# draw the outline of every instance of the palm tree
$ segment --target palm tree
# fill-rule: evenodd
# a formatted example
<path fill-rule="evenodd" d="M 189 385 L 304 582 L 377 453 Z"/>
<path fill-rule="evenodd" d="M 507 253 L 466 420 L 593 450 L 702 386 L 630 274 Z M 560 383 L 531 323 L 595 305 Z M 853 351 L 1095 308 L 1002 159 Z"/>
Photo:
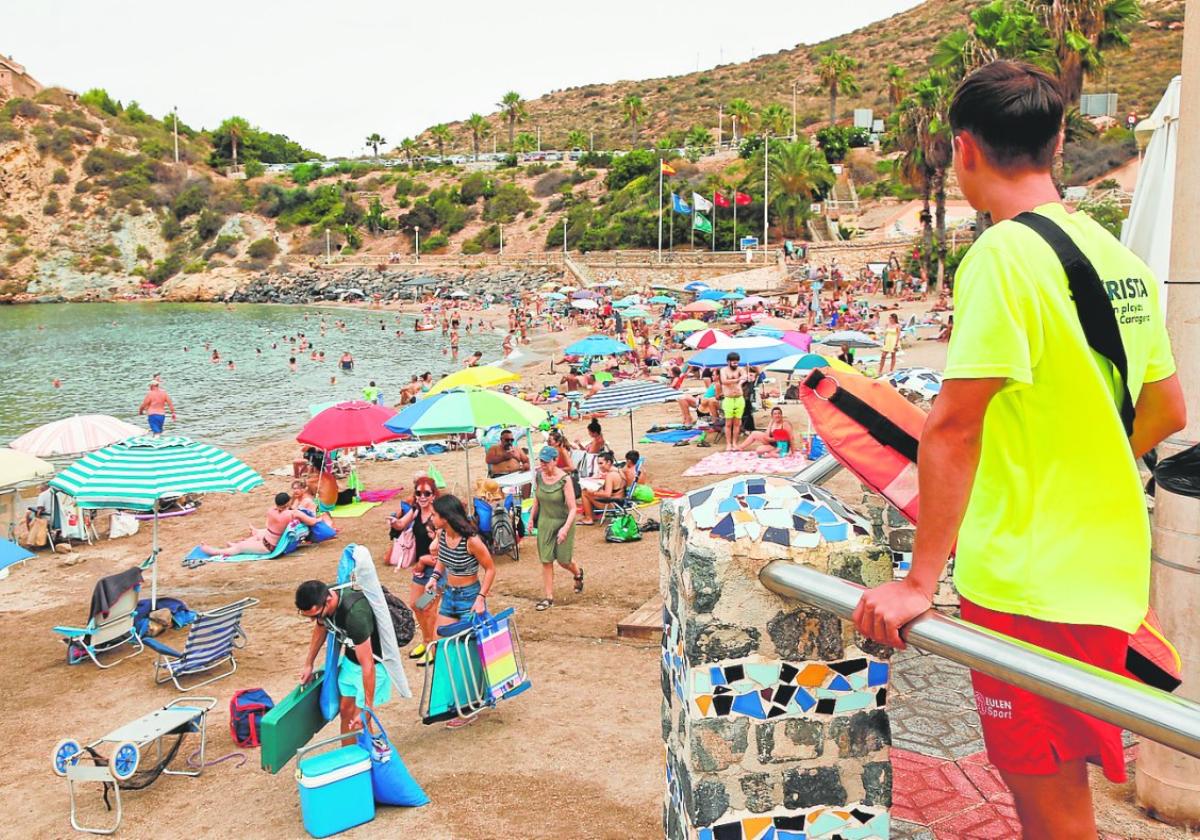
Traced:
<path fill-rule="evenodd" d="M 588 134 L 580 130 L 573 130 L 568 133 L 567 140 L 568 147 L 572 149 L 581 149 L 588 148 L 590 144 Z"/>
<path fill-rule="evenodd" d="M 960 79 L 978 67 L 999 59 L 1019 60 L 1034 64 L 1052 73 L 1058 73 L 1058 62 L 1054 42 L 1045 26 L 1027 5 L 993 1 L 970 12 L 971 27 L 952 32 L 938 43 L 930 60 L 931 65 L 948 73 L 951 79 Z"/>
<path fill-rule="evenodd" d="M 946 251 L 945 207 L 946 197 L 946 173 L 952 162 L 952 139 L 949 125 L 948 112 L 952 88 L 944 75 L 934 71 L 914 85 L 912 94 L 922 115 L 918 135 L 918 142 L 921 147 L 924 164 L 930 172 L 930 184 L 935 206 L 935 226 L 937 266 L 937 282 L 940 287 L 944 278 Z"/>
<path fill-rule="evenodd" d="M 412 138 L 406 138 L 396 147 L 406 159 L 406 162 L 411 165 L 420 148 L 418 142 Z"/>
<path fill-rule="evenodd" d="M 430 134 L 438 149 L 439 158 L 444 158 L 445 154 L 445 147 L 453 138 L 452 132 L 448 125 L 440 123 L 429 129 Z"/>
<path fill-rule="evenodd" d="M 922 228 L 922 258 L 926 259 L 933 246 L 932 216 L 930 209 L 933 173 L 927 163 L 924 149 L 921 142 L 925 129 L 924 125 L 927 115 L 914 96 L 904 98 L 894 113 L 895 126 L 893 132 L 896 144 L 904 152 L 894 163 L 896 174 L 901 180 L 919 191 L 922 201 L 922 210 L 920 217 Z"/>
<path fill-rule="evenodd" d="M 238 149 L 239 141 L 243 140 L 247 133 L 251 131 L 251 127 L 246 119 L 236 116 L 225 119 L 218 131 L 226 133 L 230 140 L 232 151 L 232 165 L 235 170 L 238 166 Z"/>
<path fill-rule="evenodd" d="M 1142 18 L 1138 0 L 1033 0 L 1030 4 L 1038 14 L 1055 46 L 1055 53 L 1059 67 L 1058 75 L 1066 102 L 1071 105 L 1079 101 L 1085 74 L 1092 74 L 1104 67 L 1103 53 L 1106 49 L 1128 47 L 1130 43 L 1129 30 Z"/>
<path fill-rule="evenodd" d="M 783 106 L 777 103 L 773 103 L 764 107 L 759 115 L 760 126 L 765 134 L 769 134 L 773 136 L 781 136 L 790 132 L 790 112 Z"/>
<path fill-rule="evenodd" d="M 685 138 L 685 145 L 689 147 L 704 147 L 711 146 L 713 142 L 711 132 L 705 127 L 698 125 L 693 125 L 689 130 Z"/>
<path fill-rule="evenodd" d="M 473 113 L 465 122 L 465 126 L 471 132 L 475 160 L 479 159 L 481 141 L 491 134 L 491 124 L 481 115 L 477 113 Z"/>
<path fill-rule="evenodd" d="M 814 199 L 824 194 L 833 186 L 835 178 L 832 169 L 821 150 L 806 141 L 772 143 L 767 166 L 771 183 L 772 198 L 771 203 L 785 236 L 793 236 L 798 234 Z"/>
<path fill-rule="evenodd" d="M 378 159 L 378 150 L 380 145 L 386 144 L 387 140 L 377 132 L 375 132 L 366 137 L 365 144 L 372 147 L 374 157 Z"/>
<path fill-rule="evenodd" d="M 625 124 L 630 125 L 632 132 L 631 147 L 637 147 L 638 143 L 639 124 L 649 112 L 639 95 L 629 93 L 621 103 L 621 113 Z"/>
<path fill-rule="evenodd" d="M 510 151 L 516 151 L 513 147 L 514 141 L 515 126 L 527 119 L 528 113 L 524 102 L 516 91 L 510 91 L 505 93 L 498 105 L 508 124 L 508 140 Z"/>
<path fill-rule="evenodd" d="M 727 110 L 733 119 L 733 134 L 735 146 L 739 141 L 743 133 L 750 129 L 754 116 L 754 110 L 748 101 L 742 98 L 736 98 L 729 103 Z"/>
<path fill-rule="evenodd" d="M 820 92 L 828 92 L 830 99 L 830 125 L 835 124 L 837 115 L 837 98 L 840 93 L 853 94 L 858 93 L 860 89 L 853 74 L 858 65 L 856 60 L 840 52 L 834 51 L 822 57 L 818 65 L 817 72 L 819 83 L 816 89 Z"/>
<path fill-rule="evenodd" d="M 893 109 L 900 104 L 907 92 L 906 73 L 905 69 L 895 64 L 889 64 L 886 69 L 886 75 L 888 91 L 888 99 Z"/>
<path fill-rule="evenodd" d="M 516 136 L 512 146 L 512 151 L 516 153 L 525 153 L 533 151 L 537 148 L 537 143 L 536 136 L 529 132 L 522 132 Z"/>

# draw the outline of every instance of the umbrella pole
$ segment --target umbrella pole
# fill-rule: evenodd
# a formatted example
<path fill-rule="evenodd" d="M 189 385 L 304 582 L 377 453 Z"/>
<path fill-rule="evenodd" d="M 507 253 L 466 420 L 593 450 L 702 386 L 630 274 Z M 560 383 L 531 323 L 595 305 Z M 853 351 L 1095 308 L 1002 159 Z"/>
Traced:
<path fill-rule="evenodd" d="M 630 436 L 631 442 L 630 446 L 631 450 L 635 448 L 634 430 L 633 419 L 634 414 L 634 410 L 631 408 L 629 412 L 629 416 Z"/>
<path fill-rule="evenodd" d="M 465 441 L 463 448 L 464 452 L 466 471 L 466 493 L 468 494 L 472 493 L 470 476 L 469 451 L 469 447 Z"/>
<path fill-rule="evenodd" d="M 159 503 L 156 498 L 154 505 L 153 513 L 152 536 L 151 573 L 152 580 L 151 591 L 151 611 L 156 610 L 157 594 L 157 571 Z"/>

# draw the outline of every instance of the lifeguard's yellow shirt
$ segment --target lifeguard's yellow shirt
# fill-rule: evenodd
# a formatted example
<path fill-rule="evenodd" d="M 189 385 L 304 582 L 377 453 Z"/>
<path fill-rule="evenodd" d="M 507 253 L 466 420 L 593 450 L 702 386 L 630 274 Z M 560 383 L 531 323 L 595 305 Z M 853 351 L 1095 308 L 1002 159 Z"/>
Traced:
<path fill-rule="evenodd" d="M 1020 223 L 1005 220 L 984 232 L 968 252 L 956 274 L 954 320 L 945 375 L 947 379 L 1005 378 L 1008 382 L 990 403 L 984 420 L 981 457 L 957 545 L 955 583 L 962 596 L 985 608 L 1054 622 L 1103 625 L 1134 632 L 1147 610 L 1150 564 L 1150 526 L 1136 464 L 1116 408 L 1121 394 L 1116 369 L 1087 345 L 1062 265 L 1050 246 L 1037 233 Z M 1156 282 L 1149 267 L 1088 216 L 1053 202 L 1035 210 L 1060 225 L 1095 266 L 1115 312 L 1129 364 L 1129 390 L 1135 404 L 1144 382 L 1164 380 L 1175 372 Z"/>

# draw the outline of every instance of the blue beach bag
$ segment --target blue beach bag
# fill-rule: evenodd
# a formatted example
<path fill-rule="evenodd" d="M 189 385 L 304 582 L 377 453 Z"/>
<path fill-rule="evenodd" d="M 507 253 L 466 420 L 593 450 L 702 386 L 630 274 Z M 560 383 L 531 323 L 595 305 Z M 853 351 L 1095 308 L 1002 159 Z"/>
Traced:
<path fill-rule="evenodd" d="M 357 744 L 370 754 L 372 787 L 375 801 L 380 804 L 409 807 L 419 807 L 429 803 L 430 799 L 406 768 L 377 717 L 370 709 L 362 709 L 363 729 L 358 733 Z M 368 717 L 375 724 L 376 734 L 372 735 L 367 730 Z"/>

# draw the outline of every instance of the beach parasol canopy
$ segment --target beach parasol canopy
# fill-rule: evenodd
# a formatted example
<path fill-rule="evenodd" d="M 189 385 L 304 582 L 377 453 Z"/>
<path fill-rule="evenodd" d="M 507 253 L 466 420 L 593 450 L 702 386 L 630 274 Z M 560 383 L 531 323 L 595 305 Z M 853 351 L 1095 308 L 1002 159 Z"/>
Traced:
<path fill-rule="evenodd" d="M 825 346 L 840 347 L 844 345 L 857 349 L 880 348 L 882 344 L 861 331 L 845 330 L 831 333 L 813 342 Z"/>
<path fill-rule="evenodd" d="M 915 394 L 925 400 L 933 400 L 940 392 L 942 385 L 943 378 L 941 373 L 929 368 L 914 367 L 897 370 L 887 376 L 886 380 L 900 391 Z"/>
<path fill-rule="evenodd" d="M 765 370 L 776 372 L 796 373 L 810 371 L 817 368 L 825 367 L 844 372 L 856 372 L 852 367 L 835 358 L 830 358 L 814 353 L 802 353 L 804 354 L 789 355 L 766 365 Z"/>
<path fill-rule="evenodd" d="M 709 325 L 705 322 L 697 319 L 688 319 L 676 323 L 672 327 L 672 331 L 678 333 L 689 333 L 707 329 Z"/>
<path fill-rule="evenodd" d="M 53 465 L 33 455 L 5 447 L 0 447 L 0 487 L 6 487 L 50 478 L 54 473 Z"/>
<path fill-rule="evenodd" d="M 392 408 L 359 400 L 338 403 L 325 409 L 312 418 L 301 430 L 296 439 L 300 443 L 310 445 L 327 452 L 338 449 L 372 445 L 379 442 L 396 439 L 398 435 L 385 428 L 383 423 L 397 413 Z"/>
<path fill-rule="evenodd" d="M 747 337 L 756 336 L 772 338 L 782 340 L 786 331 L 785 329 L 759 324 L 755 324 L 744 331 L 740 334 Z"/>
<path fill-rule="evenodd" d="M 557 292 L 551 291 L 549 292 L 542 292 L 541 295 L 545 300 L 562 301 L 567 299 L 566 295 Z"/>
<path fill-rule="evenodd" d="M 33 553 L 13 542 L 6 539 L 0 539 L 0 578 L 6 577 L 8 567 L 36 556 Z"/>
<path fill-rule="evenodd" d="M 779 340 L 805 351 L 814 343 L 813 334 L 794 330 L 789 330 L 777 336 Z"/>
<path fill-rule="evenodd" d="M 731 291 L 723 294 L 719 299 L 729 301 L 740 301 L 747 297 L 743 293 L 736 291 Z"/>
<path fill-rule="evenodd" d="M 772 342 L 770 346 L 757 346 L 753 344 L 747 346 L 747 342 L 757 342 L 761 339 L 733 339 L 727 342 L 719 343 L 697 353 L 687 360 L 687 365 L 695 367 L 720 367 L 726 365 L 728 353 L 736 351 L 739 355 L 741 364 L 745 366 L 760 366 L 769 364 L 794 353 L 795 348 L 778 341 Z"/>
<path fill-rule="evenodd" d="M 717 289 L 707 289 L 700 292 L 697 297 L 697 300 L 702 301 L 710 300 L 711 301 L 720 301 L 725 299 L 726 294 L 723 290 Z"/>
<path fill-rule="evenodd" d="M 584 310 L 593 310 L 598 308 L 598 305 L 595 301 L 586 299 L 579 299 L 571 301 L 571 306 L 577 309 Z"/>
<path fill-rule="evenodd" d="M 733 338 L 730 334 L 724 331 L 716 329 L 706 328 L 700 331 L 694 332 L 685 339 L 683 343 L 687 346 L 693 349 L 704 349 L 713 345 L 723 340 L 727 340 Z"/>
<path fill-rule="evenodd" d="M 158 508 L 161 499 L 186 494 L 213 493 L 245 493 L 261 485 L 263 479 L 245 463 L 218 448 L 183 437 L 150 437 L 146 436 L 123 441 L 84 456 L 53 479 L 49 486 L 72 496 L 80 508 L 115 508 L 155 512 L 151 556 L 142 566 L 152 566 L 151 608 L 155 607 L 157 598 Z"/>
<path fill-rule="evenodd" d="M 664 384 L 656 382 L 634 380 L 623 382 L 602 390 L 594 396 L 584 401 L 579 408 L 580 414 L 587 414 L 628 410 L 630 417 L 631 449 L 634 445 L 633 412 L 637 407 L 675 401 L 683 397 L 683 393 Z"/>
<path fill-rule="evenodd" d="M 146 434 L 146 429 L 106 415 L 92 414 L 74 416 L 42 425 L 14 440 L 10 444 L 12 448 L 39 457 L 52 457 L 78 454 L 93 451 L 125 439 Z"/>
<path fill-rule="evenodd" d="M 695 293 L 704 291 L 710 289 L 709 285 L 700 281 L 694 281 L 684 285 L 683 289 L 688 292 Z"/>
<path fill-rule="evenodd" d="M 435 384 L 423 398 L 426 399 L 444 391 L 455 388 L 472 386 L 482 388 L 488 388 L 517 381 L 521 378 L 518 374 L 493 366 L 477 366 L 459 370 L 444 377 Z"/>
<path fill-rule="evenodd" d="M 632 348 L 627 344 L 605 335 L 596 334 L 585 338 L 568 345 L 564 351 L 565 355 L 585 357 L 598 357 L 616 355 L 632 352 Z"/>
<path fill-rule="evenodd" d="M 595 291 L 585 289 L 572 292 L 571 297 L 574 299 L 594 299 L 601 296 Z"/>
<path fill-rule="evenodd" d="M 629 307 L 633 305 L 633 303 L 622 299 L 613 302 L 612 304 L 613 308 L 618 309 L 624 309 Z"/>
<path fill-rule="evenodd" d="M 652 297 L 648 300 L 648 303 L 658 305 L 663 305 L 676 306 L 678 302 L 675 298 L 668 295 L 663 295 L 659 294 Z"/>
<path fill-rule="evenodd" d="M 640 307 L 634 306 L 629 306 L 623 313 L 624 317 L 628 319 L 645 319 L 653 317 L 648 311 Z"/>
<path fill-rule="evenodd" d="M 765 305 L 767 302 L 765 298 L 755 295 L 741 298 L 736 304 L 737 307 L 742 308 L 749 308 L 761 304 Z"/>
<path fill-rule="evenodd" d="M 718 310 L 722 307 L 717 302 L 710 300 L 698 300 L 682 307 L 680 311 L 686 313 L 710 313 Z"/>

